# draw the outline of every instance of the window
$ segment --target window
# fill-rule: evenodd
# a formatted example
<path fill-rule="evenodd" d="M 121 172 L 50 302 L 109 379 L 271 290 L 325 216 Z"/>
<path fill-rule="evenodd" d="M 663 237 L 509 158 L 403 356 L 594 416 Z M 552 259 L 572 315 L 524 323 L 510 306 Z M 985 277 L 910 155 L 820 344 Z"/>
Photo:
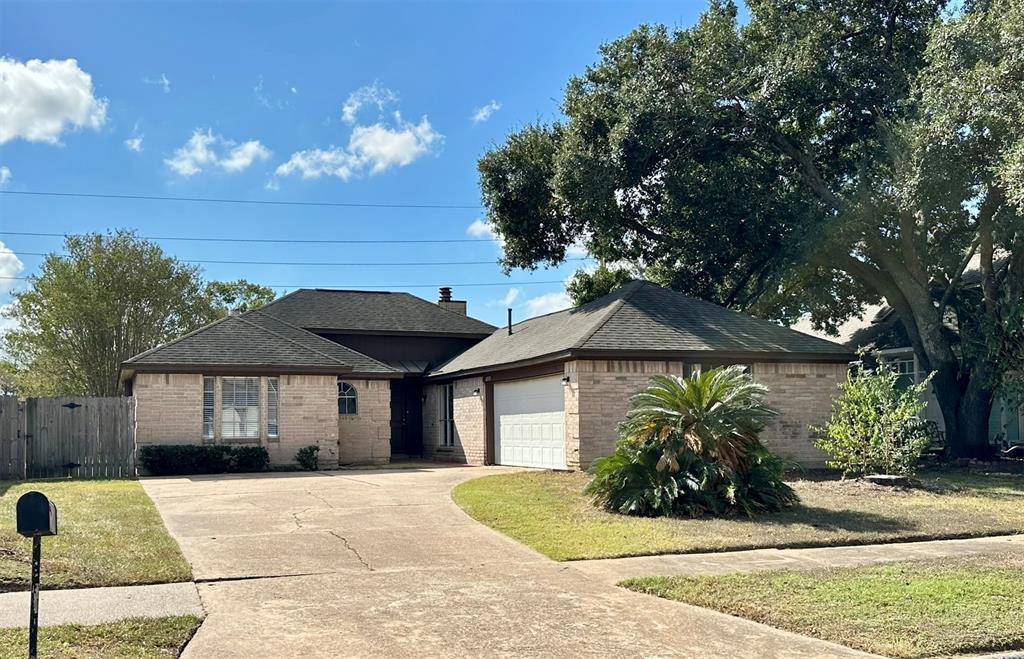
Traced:
<path fill-rule="evenodd" d="M 226 439 L 258 439 L 260 435 L 259 428 L 259 377 L 224 377 L 222 381 L 221 403 L 222 423 L 222 437 Z"/>
<path fill-rule="evenodd" d="M 338 411 L 339 415 L 357 415 L 357 396 L 356 389 L 350 384 L 339 379 L 338 382 Z"/>
<path fill-rule="evenodd" d="M 203 423 L 202 438 L 211 440 L 214 436 L 214 415 L 215 401 L 214 397 L 215 385 L 215 378 L 207 376 L 203 378 L 203 400 L 202 417 Z"/>
<path fill-rule="evenodd" d="M 454 447 L 455 443 L 454 402 L 454 384 L 441 385 L 440 415 L 441 421 L 441 431 L 440 442 L 442 447 Z"/>
<path fill-rule="evenodd" d="M 278 437 L 279 430 L 278 425 L 279 394 L 279 378 L 275 377 L 267 377 L 267 433 L 268 437 Z"/>
<path fill-rule="evenodd" d="M 916 382 L 916 373 L 915 360 L 912 356 L 911 358 L 898 358 L 893 360 L 891 364 L 898 374 L 896 385 L 901 389 L 906 389 Z"/>

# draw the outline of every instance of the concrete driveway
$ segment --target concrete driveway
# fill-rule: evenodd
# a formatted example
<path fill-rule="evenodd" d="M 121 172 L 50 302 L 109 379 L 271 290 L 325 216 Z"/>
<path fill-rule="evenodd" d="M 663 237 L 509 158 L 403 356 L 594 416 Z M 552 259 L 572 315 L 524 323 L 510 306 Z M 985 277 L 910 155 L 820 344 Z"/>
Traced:
<path fill-rule="evenodd" d="M 185 652 L 185 657 L 404 656 L 553 656 L 822 657 L 857 656 L 852 651 L 713 612 L 626 591 L 587 576 L 567 563 L 556 563 L 468 518 L 449 498 L 455 484 L 503 469 L 425 465 L 400 468 L 333 472 L 152 479 L 142 481 L 192 566 L 208 617 Z"/>

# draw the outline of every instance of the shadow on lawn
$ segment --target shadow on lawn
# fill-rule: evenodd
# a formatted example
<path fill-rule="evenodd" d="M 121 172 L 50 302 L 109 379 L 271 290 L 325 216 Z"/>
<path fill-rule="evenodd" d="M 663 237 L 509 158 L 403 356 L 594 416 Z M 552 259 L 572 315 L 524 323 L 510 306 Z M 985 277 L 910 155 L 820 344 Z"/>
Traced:
<path fill-rule="evenodd" d="M 751 523 L 782 526 L 797 525 L 808 525 L 823 531 L 837 532 L 841 531 L 866 533 L 891 532 L 907 532 L 917 530 L 920 526 L 912 520 L 896 518 L 870 512 L 846 509 L 838 510 L 799 504 L 778 514 L 757 516 L 749 520 Z"/>

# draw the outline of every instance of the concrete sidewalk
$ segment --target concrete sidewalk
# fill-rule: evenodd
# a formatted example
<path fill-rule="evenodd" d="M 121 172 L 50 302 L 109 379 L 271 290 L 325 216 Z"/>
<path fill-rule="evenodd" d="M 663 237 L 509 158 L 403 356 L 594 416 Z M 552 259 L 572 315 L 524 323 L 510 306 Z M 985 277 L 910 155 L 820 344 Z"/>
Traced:
<path fill-rule="evenodd" d="M 831 567 L 847 567 L 900 561 L 966 557 L 974 555 L 1024 554 L 1024 535 L 981 538 L 802 549 L 767 549 L 695 554 L 674 554 L 625 558 L 573 561 L 566 564 L 596 579 L 614 584 L 631 577 L 658 576 L 697 576 L 780 569 L 810 570 Z"/>
<path fill-rule="evenodd" d="M 181 615 L 203 615 L 203 609 L 195 584 L 190 582 L 166 584 L 57 590 L 45 590 L 40 592 L 39 619 L 40 626 L 52 626 L 66 624 L 99 624 L 137 617 L 159 617 Z M 30 594 L 27 590 L 0 594 L 0 628 L 28 627 Z"/>

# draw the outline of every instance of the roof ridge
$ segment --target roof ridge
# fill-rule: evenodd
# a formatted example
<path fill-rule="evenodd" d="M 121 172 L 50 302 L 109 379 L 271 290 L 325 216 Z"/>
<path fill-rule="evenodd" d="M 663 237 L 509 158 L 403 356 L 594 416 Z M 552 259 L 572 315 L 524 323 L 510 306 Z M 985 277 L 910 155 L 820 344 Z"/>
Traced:
<path fill-rule="evenodd" d="M 175 338 L 165 343 L 159 344 L 127 359 L 121 364 L 132 363 L 136 360 L 180 342 L 200 332 L 233 318 L 239 318 L 236 316 L 227 315 L 227 316 L 220 318 L 205 324 L 185 334 Z"/>
<path fill-rule="evenodd" d="M 352 365 L 338 359 L 330 355 L 300 343 L 273 330 L 259 325 L 249 320 L 244 319 L 240 316 L 236 316 L 237 319 L 259 330 L 271 333 L 272 334 L 307 351 L 316 353 L 330 360 L 351 368 Z M 279 322 L 284 322 L 271 315 L 267 313 L 267 317 Z M 305 332 L 307 331 L 300 328 L 295 328 Z"/>
<path fill-rule="evenodd" d="M 599 322 L 594 328 L 586 333 L 580 340 L 573 344 L 572 348 L 581 348 L 622 309 L 626 300 L 630 298 L 638 290 L 649 282 L 642 280 L 634 280 L 621 287 L 624 289 L 636 282 L 640 284 L 628 290 L 623 290 L 622 295 L 609 306 L 609 311 L 606 317 Z"/>
<path fill-rule="evenodd" d="M 378 360 L 373 358 L 342 344 L 334 342 L 306 329 L 299 327 L 270 314 L 265 314 L 270 318 L 277 322 L 315 338 L 319 342 L 325 342 L 333 347 L 339 347 L 343 349 L 359 355 L 364 358 L 385 368 L 393 368 Z M 346 365 L 352 366 L 333 357 L 308 346 L 301 347 L 317 352 Z M 282 337 L 295 343 L 301 346 L 298 342 L 292 340 L 287 337 Z M 278 334 L 266 328 L 262 328 L 273 333 Z M 259 309 L 251 310 L 252 311 L 259 311 Z"/>

